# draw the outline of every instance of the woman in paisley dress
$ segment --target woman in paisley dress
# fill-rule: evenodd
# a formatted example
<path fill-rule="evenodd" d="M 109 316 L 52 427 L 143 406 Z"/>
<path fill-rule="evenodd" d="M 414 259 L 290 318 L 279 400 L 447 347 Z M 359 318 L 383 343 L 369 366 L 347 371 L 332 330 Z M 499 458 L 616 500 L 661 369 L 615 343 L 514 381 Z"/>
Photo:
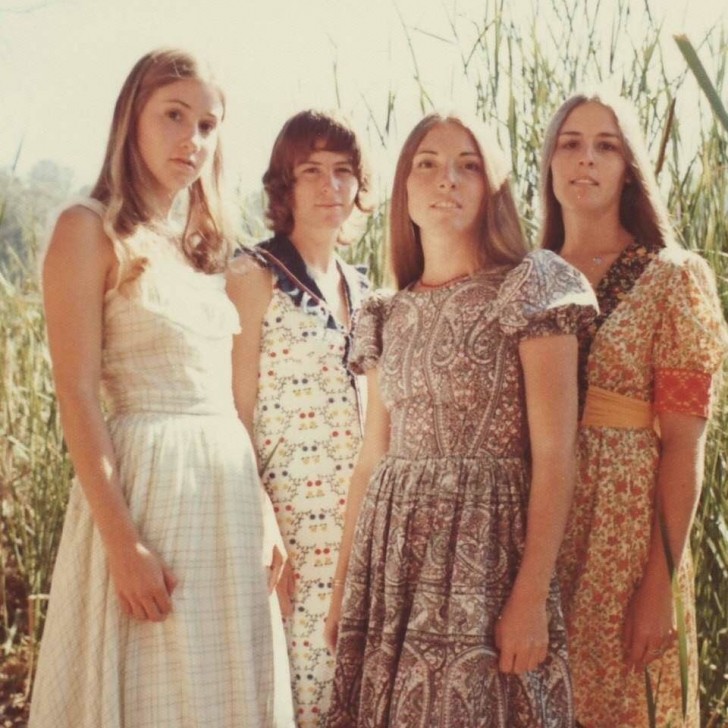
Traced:
<path fill-rule="evenodd" d="M 43 288 L 51 356 L 64 433 L 77 478 L 72 488 L 53 579 L 31 709 L 32 728 L 172 728 L 202 726 L 259 728 L 274 725 L 274 700 L 284 709 L 286 696 L 273 694 L 273 640 L 263 547 L 262 491 L 257 476 L 253 449 L 233 404 L 231 363 L 232 335 L 240 328 L 236 311 L 225 293 L 224 271 L 229 247 L 221 225 L 218 131 L 224 112 L 223 95 L 202 65 L 184 51 L 162 50 L 148 53 L 132 69 L 117 100 L 104 166 L 90 197 L 66 209 L 57 221 L 43 266 Z M 98 389 L 106 393 L 105 418 Z"/>
<path fill-rule="evenodd" d="M 728 341 L 712 274 L 704 259 L 677 246 L 660 197 L 635 114 L 623 99 L 578 95 L 565 102 L 553 117 L 544 144 L 542 168 L 543 222 L 541 246 L 554 251 L 586 274 L 596 292 L 601 312 L 591 327 L 580 333 L 580 393 L 584 410 L 579 431 L 577 486 L 558 569 L 567 623 L 578 722 L 590 728 L 640 728 L 650 726 L 644 670 L 648 675 L 657 705 L 656 726 L 698 726 L 697 648 L 689 534 L 700 490 L 706 426 L 715 389 L 715 381 Z M 676 620 L 667 553 L 677 567 L 677 587 L 684 609 L 688 655 L 687 713 L 683 717 L 679 659 L 675 636 Z"/>
<path fill-rule="evenodd" d="M 384 727 L 532 728 L 573 726 L 570 677 L 561 607 L 553 571 L 567 516 L 575 473 L 577 330 L 594 316 L 594 298 L 585 279 L 550 251 L 526 252 L 504 160 L 493 139 L 459 117 L 430 114 L 417 125 L 405 143 L 397 165 L 391 202 L 390 249 L 398 291 L 393 297 L 375 296 L 364 304 L 356 325 L 350 366 L 367 374 L 369 391 L 364 441 L 350 486 L 345 525 L 326 631 L 331 648 L 336 650 L 336 672 L 327 728 Z"/>
<path fill-rule="evenodd" d="M 297 725 L 301 728 L 316 728 L 327 711 L 334 662 L 323 640 L 323 622 L 330 597 L 335 561 L 342 530 L 348 482 L 361 441 L 361 403 L 357 380 L 346 368 L 351 319 L 369 288 L 365 276 L 335 254 L 343 228 L 355 207 L 368 212 L 369 175 L 360 142 L 348 122 L 337 114 L 306 110 L 288 120 L 277 137 L 263 181 L 268 197 L 267 217 L 275 235 L 234 260 L 229 291 L 239 310 L 244 329 L 233 351 L 239 375 L 235 387 L 237 405 L 254 439 L 264 485 L 272 500 L 289 559 L 278 587 L 286 630 Z"/>

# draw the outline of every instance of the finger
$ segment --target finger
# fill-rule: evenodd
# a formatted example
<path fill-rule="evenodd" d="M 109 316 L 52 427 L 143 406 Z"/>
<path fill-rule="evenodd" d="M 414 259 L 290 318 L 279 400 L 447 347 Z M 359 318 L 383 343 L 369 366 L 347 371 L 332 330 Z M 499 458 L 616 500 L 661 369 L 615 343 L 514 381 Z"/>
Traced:
<path fill-rule="evenodd" d="M 515 653 L 511 650 L 504 647 L 501 651 L 499 661 L 499 671 L 506 673 L 513 673 L 514 669 Z"/>
<path fill-rule="evenodd" d="M 534 645 L 530 651 L 527 671 L 535 670 L 546 660 L 548 653 L 547 646 L 543 645 Z"/>
<path fill-rule="evenodd" d="M 172 601 L 166 588 L 159 590 L 152 595 L 152 602 L 156 610 L 162 615 L 166 615 L 172 611 Z"/>
<path fill-rule="evenodd" d="M 138 621 L 146 621 L 147 618 L 146 613 L 142 605 L 138 600 L 134 599 L 130 599 L 129 601 L 131 612 L 132 617 Z"/>
<path fill-rule="evenodd" d="M 164 620 L 167 615 L 167 611 L 163 611 L 159 604 L 155 598 L 151 598 L 145 602 L 145 608 L 147 615 L 149 621 L 160 622 Z"/>
<path fill-rule="evenodd" d="M 516 650 L 513 663 L 513 672 L 518 675 L 521 675 L 529 669 L 531 649 L 525 647 L 524 649 Z"/>
<path fill-rule="evenodd" d="M 169 567 L 163 566 L 163 578 L 165 587 L 167 594 L 171 596 L 178 584 L 178 579 Z"/>
<path fill-rule="evenodd" d="M 133 612 L 131 606 L 128 600 L 120 594 L 118 595 L 120 608 L 122 613 L 128 617 L 133 617 Z"/>

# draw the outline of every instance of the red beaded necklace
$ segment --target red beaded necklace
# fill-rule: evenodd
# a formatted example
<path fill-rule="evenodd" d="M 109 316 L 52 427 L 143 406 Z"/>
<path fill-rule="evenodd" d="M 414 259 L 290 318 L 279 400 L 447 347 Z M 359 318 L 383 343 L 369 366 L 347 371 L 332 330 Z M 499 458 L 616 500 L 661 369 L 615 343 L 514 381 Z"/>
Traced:
<path fill-rule="evenodd" d="M 432 290 L 446 287 L 465 280 L 471 277 L 471 273 L 466 273 L 452 278 L 442 282 L 433 284 L 427 283 L 421 278 L 416 282 L 415 286 L 424 289 Z"/>

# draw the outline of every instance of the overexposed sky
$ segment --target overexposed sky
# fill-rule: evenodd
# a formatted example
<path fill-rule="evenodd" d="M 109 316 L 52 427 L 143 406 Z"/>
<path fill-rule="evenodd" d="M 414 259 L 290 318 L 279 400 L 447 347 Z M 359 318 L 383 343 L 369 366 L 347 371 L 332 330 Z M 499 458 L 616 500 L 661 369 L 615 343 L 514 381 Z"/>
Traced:
<path fill-rule="evenodd" d="M 490 0 L 179 0 L 0 0 L 0 167 L 10 165 L 22 141 L 18 173 L 24 175 L 39 159 L 51 159 L 74 170 L 74 188 L 93 183 L 100 166 L 114 102 L 126 74 L 142 53 L 161 45 L 181 45 L 198 51 L 212 61 L 228 97 L 228 114 L 224 136 L 228 179 L 239 179 L 243 190 L 256 190 L 277 131 L 288 116 L 308 106 L 340 106 L 364 127 L 370 106 L 377 119 L 384 119 L 389 92 L 397 94 L 397 131 L 393 147 L 387 154 L 373 142 L 375 162 L 386 176 L 400 141 L 421 115 L 414 69 L 402 20 L 410 29 L 423 84 L 437 104 L 471 106 L 459 72 L 462 49 L 452 42 L 451 21 L 468 30 L 470 19 L 481 19 Z M 665 21 L 665 33 L 684 32 L 696 40 L 715 22 L 726 22 L 723 0 L 652 0 L 651 5 Z M 510 8 L 529 10 L 537 0 L 505 0 Z M 644 7 L 642 0 L 629 1 L 635 12 Z M 675 63 L 682 62 L 675 49 Z"/>

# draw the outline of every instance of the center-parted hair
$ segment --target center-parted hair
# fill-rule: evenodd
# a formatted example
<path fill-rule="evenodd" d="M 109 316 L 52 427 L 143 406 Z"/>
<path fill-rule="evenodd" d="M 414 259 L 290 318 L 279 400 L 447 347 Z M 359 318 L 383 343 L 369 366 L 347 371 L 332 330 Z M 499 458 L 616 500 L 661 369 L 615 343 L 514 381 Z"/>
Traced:
<path fill-rule="evenodd" d="M 315 151 L 326 151 L 347 154 L 350 158 L 358 184 L 355 204 L 358 209 L 367 213 L 372 211 L 371 194 L 371 174 L 360 139 L 349 121 L 338 112 L 309 109 L 298 113 L 286 121 L 274 143 L 268 167 L 262 179 L 267 196 L 266 217 L 270 228 L 278 234 L 289 235 L 294 228 L 294 212 L 292 206 L 292 193 L 295 182 L 294 167 L 303 162 Z"/>
<path fill-rule="evenodd" d="M 138 122 L 141 113 L 152 94 L 159 88 L 181 80 L 192 79 L 210 85 L 217 93 L 224 108 L 224 95 L 213 79 L 210 71 L 191 54 L 180 49 L 158 49 L 143 56 L 135 65 L 124 82 L 116 103 L 102 169 L 91 195 L 106 206 L 105 224 L 110 228 L 108 232 L 123 240 L 134 235 L 138 228 L 151 223 L 153 216 L 151 194 L 155 182 L 142 157 L 138 142 Z M 181 242 L 183 251 L 194 267 L 205 272 L 223 271 L 230 252 L 230 243 L 224 227 L 225 216 L 221 197 L 222 155 L 219 140 L 207 172 L 203 173 L 188 189 L 187 219 Z"/>
<path fill-rule="evenodd" d="M 419 279 L 424 269 L 424 258 L 418 226 L 410 220 L 406 183 L 412 169 L 413 159 L 421 143 L 431 129 L 440 124 L 456 124 L 470 134 L 482 158 L 486 181 L 486 191 L 482 206 L 482 216 L 478 241 L 478 252 L 482 265 L 516 264 L 522 260 L 527 250 L 510 184 L 508 163 L 494 136 L 483 123 L 475 119 L 467 119 L 461 114 L 436 112 L 427 115 L 416 125 L 405 141 L 397 163 L 392 191 L 389 224 L 389 244 L 392 272 L 398 289 L 402 289 Z"/>
<path fill-rule="evenodd" d="M 590 102 L 598 103 L 612 113 L 621 138 L 629 180 L 623 187 L 620 203 L 619 217 L 621 225 L 639 242 L 661 246 L 676 244 L 665 205 L 661 197 L 635 110 L 625 98 L 605 92 L 587 94 L 582 93 L 571 96 L 555 112 L 547 128 L 542 149 L 540 172 L 540 190 L 543 213 L 539 239 L 540 247 L 556 251 L 562 248 L 565 233 L 562 209 L 554 193 L 551 166 L 557 147 L 559 134 L 570 113 L 583 104 Z"/>

